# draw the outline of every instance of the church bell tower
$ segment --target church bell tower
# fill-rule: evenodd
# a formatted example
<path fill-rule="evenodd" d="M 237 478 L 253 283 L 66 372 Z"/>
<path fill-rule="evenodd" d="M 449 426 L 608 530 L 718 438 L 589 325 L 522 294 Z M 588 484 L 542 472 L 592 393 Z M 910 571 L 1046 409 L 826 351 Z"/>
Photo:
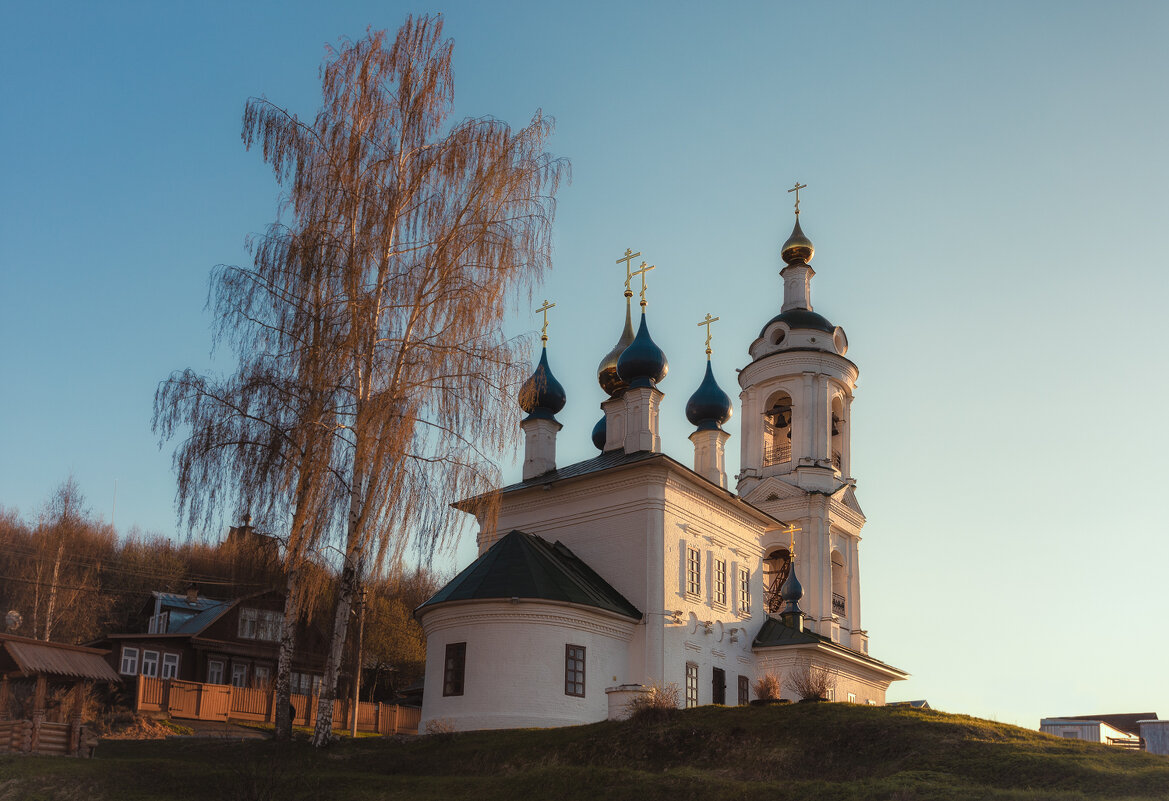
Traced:
<path fill-rule="evenodd" d="M 850 429 L 851 407 L 858 374 L 857 366 L 845 357 L 849 345 L 843 329 L 813 310 L 811 295 L 813 244 L 801 229 L 797 183 L 795 226 L 781 249 L 783 294 L 780 312 L 767 322 L 749 349 L 751 360 L 740 372 L 742 418 L 741 466 L 736 490 L 747 502 L 793 525 L 797 531 L 794 549 L 785 542 L 764 543 L 764 558 L 775 586 L 766 585 L 768 608 L 780 609 L 780 584 L 787 575 L 792 549 L 799 554 L 799 572 L 807 589 L 803 604 L 808 626 L 842 644 L 867 653 L 867 636 L 860 624 L 859 546 L 864 517 L 855 497 L 851 472 Z"/>

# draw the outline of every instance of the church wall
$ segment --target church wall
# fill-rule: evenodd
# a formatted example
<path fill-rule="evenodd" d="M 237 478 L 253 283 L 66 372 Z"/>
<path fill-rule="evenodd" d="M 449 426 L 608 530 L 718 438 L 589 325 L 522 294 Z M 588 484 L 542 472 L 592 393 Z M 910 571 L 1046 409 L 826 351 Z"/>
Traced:
<path fill-rule="evenodd" d="M 427 637 L 426 689 L 421 722 L 422 731 L 429 720 L 444 720 L 458 730 L 574 725 L 605 720 L 609 711 L 605 689 L 619 683 L 628 670 L 629 642 L 637 627 L 634 621 L 574 606 L 522 600 L 517 603 L 498 601 L 451 604 L 424 613 L 422 624 Z M 443 696 L 446 645 L 466 642 L 464 689 L 462 696 Z M 565 694 L 565 646 L 569 644 L 585 647 L 585 696 L 581 698 Z"/>
<path fill-rule="evenodd" d="M 777 675 L 781 682 L 781 697 L 793 701 L 800 699 L 792 684 L 791 673 L 808 664 L 830 668 L 836 678 L 833 701 L 848 702 L 849 693 L 855 694 L 855 703 L 865 704 L 871 701 L 877 705 L 885 705 L 886 692 L 891 680 L 857 665 L 834 658 L 824 652 L 799 650 L 788 647 L 772 651 L 764 650 L 757 653 L 757 670 L 759 677 L 769 672 Z"/>
<path fill-rule="evenodd" d="M 712 674 L 715 667 L 724 670 L 726 679 L 726 703 L 737 704 L 737 677 L 744 674 L 751 683 L 755 677 L 754 658 L 749 645 L 766 617 L 764 609 L 761 538 L 766 524 L 741 512 L 736 505 L 701 490 L 688 481 L 672 476 L 666 487 L 664 517 L 664 609 L 682 611 L 682 623 L 665 622 L 663 642 L 662 681 L 676 683 L 685 699 L 686 664 L 698 667 L 698 704 L 708 704 L 713 702 Z M 700 587 L 697 595 L 689 591 L 689 550 L 698 550 Z M 720 561 L 726 564 L 726 602 L 720 604 L 716 595 L 716 569 Z M 749 612 L 741 612 L 739 570 L 746 569 L 749 575 Z"/>

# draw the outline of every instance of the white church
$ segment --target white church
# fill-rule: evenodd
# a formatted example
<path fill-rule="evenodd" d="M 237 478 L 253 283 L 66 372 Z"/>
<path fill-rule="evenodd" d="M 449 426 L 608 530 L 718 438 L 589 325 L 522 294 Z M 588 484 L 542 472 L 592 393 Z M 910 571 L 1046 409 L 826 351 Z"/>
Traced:
<path fill-rule="evenodd" d="M 768 672 L 780 678 L 783 698 L 797 699 L 790 677 L 794 671 L 825 667 L 836 678 L 831 700 L 883 705 L 889 684 L 909 674 L 873 657 L 862 621 L 859 536 L 865 519 L 856 498 L 850 463 L 850 413 L 859 368 L 847 358 L 845 331 L 814 311 L 810 299 L 812 244 L 800 229 L 798 203 L 794 231 L 782 248 L 783 304 L 748 349 L 750 360 L 739 373 L 741 412 L 741 470 L 731 491 L 724 466 L 725 424 L 734 408 L 710 370 L 685 407 L 695 451 L 690 466 L 663 453 L 659 433 L 660 383 L 668 370 L 666 356 L 650 337 L 646 314 L 644 269 L 630 273 L 627 250 L 626 325 L 617 345 L 601 362 L 597 377 L 608 398 L 592 437 L 600 455 L 566 467 L 556 465 L 557 413 L 566 405 L 565 393 L 548 366 L 547 348 L 521 396 L 526 442 L 522 481 L 502 488 L 491 503 L 472 498 L 455 506 L 478 517 L 478 558 L 416 611 L 428 641 L 422 725 L 437 719 L 458 730 L 575 725 L 621 716 L 629 700 L 652 684 L 676 684 L 686 706 L 748 703 L 755 680 Z M 635 335 L 630 317 L 630 277 L 641 274 L 641 320 Z"/>

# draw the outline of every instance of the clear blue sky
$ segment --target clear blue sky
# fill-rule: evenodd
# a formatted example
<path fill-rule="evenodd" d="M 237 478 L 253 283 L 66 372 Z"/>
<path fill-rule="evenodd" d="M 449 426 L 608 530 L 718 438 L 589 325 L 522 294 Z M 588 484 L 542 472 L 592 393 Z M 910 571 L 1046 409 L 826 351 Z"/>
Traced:
<path fill-rule="evenodd" d="M 169 446 L 161 451 L 149 428 L 153 390 L 175 368 L 210 368 L 210 318 L 203 309 L 212 265 L 245 262 L 244 237 L 272 221 L 278 191 L 267 168 L 239 142 L 243 103 L 259 93 L 310 117 L 319 98 L 318 71 L 326 43 L 373 28 L 395 29 L 407 13 L 444 9 L 455 48 L 457 116 L 493 114 L 521 126 L 538 106 L 559 120 L 552 148 L 573 161 L 574 182 L 560 194 L 554 270 L 538 296 L 555 300 L 549 356 L 569 396 L 558 445 L 562 464 L 593 455 L 588 433 L 599 414 L 595 367 L 620 332 L 622 269 L 613 262 L 629 246 L 658 266 L 651 281 L 651 330 L 672 361 L 663 412 L 663 447 L 684 462 L 692 457 L 682 408 L 703 370 L 701 317 L 714 313 L 717 378 L 733 395 L 749 342 L 779 307 L 778 247 L 792 227 L 790 185 L 800 179 L 804 228 L 816 244 L 815 309 L 846 328 L 861 377 L 853 410 L 854 472 L 868 520 L 862 551 L 864 607 L 874 655 L 914 673 L 890 695 L 1034 727 L 1042 715 L 1153 711 L 1169 717 L 1164 580 L 1169 548 L 1163 505 L 1166 450 L 1166 258 L 1169 5 L 1161 3 L 452 3 L 443 7 L 392 3 L 4 4 L 0 17 L 0 153 L 4 154 L 0 203 L 0 377 L 0 503 L 31 515 L 71 471 L 97 514 L 109 519 L 117 479 L 117 526 L 176 534 Z M 512 324 L 518 334 L 539 326 L 524 304 Z M 443 566 L 467 562 L 472 546 L 465 541 Z M 729 472 L 738 471 L 738 438 L 729 442 Z"/>

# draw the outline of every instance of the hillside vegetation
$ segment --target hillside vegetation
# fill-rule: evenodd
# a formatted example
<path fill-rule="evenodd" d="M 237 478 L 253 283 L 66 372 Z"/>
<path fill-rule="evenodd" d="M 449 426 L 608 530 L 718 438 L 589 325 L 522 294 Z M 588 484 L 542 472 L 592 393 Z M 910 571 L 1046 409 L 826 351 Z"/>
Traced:
<path fill-rule="evenodd" d="M 393 739 L 369 738 L 340 742 L 320 753 L 301 741 L 282 746 L 275 743 L 177 739 L 149 742 L 104 742 L 93 760 L 7 757 L 0 759 L 0 799 L 238 799 L 242 801 L 317 799 L 590 799 L 648 801 L 655 799 L 894 799 L 1163 799 L 1169 797 L 1169 758 L 1051 737 L 1028 730 L 959 715 L 839 704 L 803 704 L 766 707 L 706 707 L 678 712 L 659 722 L 608 722 L 562 729 L 464 733 Z"/>

